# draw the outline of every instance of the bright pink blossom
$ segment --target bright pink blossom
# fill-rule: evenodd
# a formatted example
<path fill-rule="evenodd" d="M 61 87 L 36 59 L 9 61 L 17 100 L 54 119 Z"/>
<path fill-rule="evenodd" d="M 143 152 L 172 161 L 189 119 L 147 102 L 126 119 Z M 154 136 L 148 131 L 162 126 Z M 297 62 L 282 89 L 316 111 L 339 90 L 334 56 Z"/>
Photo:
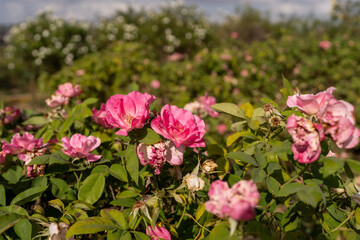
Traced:
<path fill-rule="evenodd" d="M 294 159 L 301 163 L 311 163 L 315 161 L 319 158 L 321 152 L 321 148 L 320 143 L 324 138 L 324 133 L 321 124 L 316 124 L 305 118 L 296 116 L 293 114 L 288 118 L 287 123 L 287 129 L 289 133 L 293 139 L 293 143 L 292 148 L 294 155 Z"/>
<path fill-rule="evenodd" d="M 230 189 L 228 183 L 220 180 L 217 180 L 211 184 L 208 195 L 210 200 L 205 203 L 206 210 L 216 215 L 221 218 L 228 217 L 238 221 L 240 220 L 245 221 L 252 220 L 255 216 L 255 208 L 259 202 L 260 196 L 256 186 L 252 181 L 242 180 L 233 185 Z"/>
<path fill-rule="evenodd" d="M 323 40 L 325 41 L 321 41 L 319 44 L 319 47 L 326 51 L 327 50 L 332 46 L 330 45 L 332 45 L 330 41 Z"/>
<path fill-rule="evenodd" d="M 122 95 L 118 94 L 110 97 L 106 104 L 106 117 L 109 124 L 116 128 L 122 128 L 115 133 L 123 136 L 127 136 L 129 131 L 135 129 L 139 129 L 143 128 L 146 122 L 150 115 L 150 111 L 149 107 L 152 102 L 157 98 L 146 93 L 144 94 L 134 91 L 126 95 Z"/>
<path fill-rule="evenodd" d="M 55 107 L 67 105 L 69 102 L 69 98 L 65 96 L 61 95 L 52 95 L 51 98 L 45 100 L 46 104 L 50 107 Z"/>
<path fill-rule="evenodd" d="M 45 147 L 46 145 L 43 144 L 43 139 L 37 139 L 31 134 L 27 132 L 24 132 L 23 136 L 22 136 L 18 133 L 13 136 L 10 143 L 3 141 L 1 142 L 3 143 L 2 150 L 7 152 L 7 154 L 11 154 L 15 155 L 16 154 L 20 160 L 24 161 L 26 165 L 31 161 L 34 157 L 39 156 L 44 154 L 46 150 Z"/>
<path fill-rule="evenodd" d="M 137 149 L 137 154 L 141 164 L 145 166 L 145 165 L 149 164 L 153 168 L 155 169 L 154 172 L 156 175 L 160 174 L 161 169 L 166 161 L 167 162 L 172 165 L 181 165 L 183 161 L 183 153 L 185 150 L 184 144 L 177 148 L 171 140 L 166 142 L 161 142 L 151 145 L 140 143 Z"/>
<path fill-rule="evenodd" d="M 155 228 L 153 228 L 150 226 L 148 226 L 147 230 L 146 228 L 146 233 L 150 238 L 152 240 L 171 240 L 171 236 L 168 230 L 162 227 L 155 226 Z"/>
<path fill-rule="evenodd" d="M 197 116 L 192 114 L 191 112 L 177 107 L 177 106 L 166 104 L 161 110 L 161 114 L 151 121 L 151 126 L 153 130 L 167 139 L 171 140 L 175 145 L 176 147 L 180 147 L 181 144 L 192 148 L 199 147 L 205 147 L 205 143 L 203 139 L 205 132 L 205 125 L 204 121 Z"/>
<path fill-rule="evenodd" d="M 87 137 L 83 135 L 79 134 L 74 134 L 70 139 L 67 137 L 63 137 L 61 140 L 63 144 L 64 148 L 64 149 L 61 150 L 67 155 L 72 157 L 81 158 L 86 158 L 88 162 L 93 162 L 98 160 L 103 156 L 99 155 L 91 154 L 90 152 L 97 148 L 101 143 L 100 139 L 97 137 L 91 136 Z"/>
<path fill-rule="evenodd" d="M 109 129 L 113 128 L 113 126 L 109 124 L 106 118 L 106 106 L 105 104 L 101 104 L 101 106 L 99 110 L 98 110 L 94 107 L 92 110 L 93 115 L 92 116 L 93 121 L 99 125 L 100 125 L 105 128 L 109 128 Z"/>
<path fill-rule="evenodd" d="M 321 109 L 327 105 L 329 100 L 334 98 L 332 94 L 336 89 L 337 88 L 331 87 L 326 90 L 327 91 L 320 92 L 315 95 L 311 94 L 307 94 L 301 95 L 299 94 L 291 96 L 288 97 L 287 102 L 288 107 L 298 107 L 300 110 L 308 115 L 314 115 L 319 113 Z"/>
<path fill-rule="evenodd" d="M 200 96 L 196 101 L 189 103 L 184 106 L 184 109 L 189 111 L 200 116 L 200 117 L 204 117 L 208 115 L 208 114 L 212 117 L 217 117 L 219 114 L 210 107 L 216 103 L 216 101 L 215 97 L 209 96 L 207 92 L 205 95 L 206 96 Z"/>
<path fill-rule="evenodd" d="M 0 122 L 1 122 L 5 125 L 9 124 L 14 122 L 20 117 L 21 113 L 19 109 L 14 107 L 7 107 L 3 110 L 0 109 Z"/>
<path fill-rule="evenodd" d="M 355 125 L 355 119 L 353 114 L 354 108 L 351 104 L 345 101 L 340 100 L 340 101 L 333 98 L 329 100 L 327 106 L 319 112 L 318 117 L 321 122 L 325 128 L 325 134 L 330 135 L 333 140 L 334 140 L 338 147 L 347 149 L 355 147 L 359 143 L 360 131 Z"/>
<path fill-rule="evenodd" d="M 61 95 L 69 98 L 73 97 L 78 96 L 81 94 L 82 90 L 80 89 L 80 85 L 73 86 L 72 83 L 68 82 L 64 84 L 58 86 L 58 88 L 56 92 L 56 95 Z"/>

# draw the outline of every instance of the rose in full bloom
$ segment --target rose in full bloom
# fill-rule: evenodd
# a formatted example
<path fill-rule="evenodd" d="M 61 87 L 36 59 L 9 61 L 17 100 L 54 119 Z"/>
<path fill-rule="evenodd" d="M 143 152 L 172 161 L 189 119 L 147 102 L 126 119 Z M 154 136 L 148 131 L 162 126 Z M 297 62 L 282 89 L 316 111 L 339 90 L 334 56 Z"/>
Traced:
<path fill-rule="evenodd" d="M 325 41 L 321 41 L 319 44 L 319 47 L 326 51 L 327 50 L 332 46 L 330 45 L 332 45 L 330 41 L 323 40 Z"/>
<path fill-rule="evenodd" d="M 50 107 L 57 107 L 67 105 L 69 102 L 69 98 L 61 95 L 52 95 L 51 98 L 45 100 L 46 104 Z"/>
<path fill-rule="evenodd" d="M 140 143 L 137 149 L 137 155 L 139 159 L 141 164 L 145 166 L 149 164 L 151 167 L 155 169 L 154 172 L 157 176 L 160 172 L 165 162 L 167 162 L 172 165 L 181 165 L 183 161 L 183 153 L 185 150 L 184 144 L 177 148 L 172 141 L 167 141 L 165 142 L 161 142 L 151 145 Z"/>
<path fill-rule="evenodd" d="M 320 143 L 324 138 L 324 132 L 322 128 L 321 124 L 316 124 L 305 118 L 296 116 L 293 114 L 288 118 L 287 123 L 287 130 L 293 139 L 293 143 L 292 148 L 294 155 L 294 159 L 301 163 L 311 163 L 315 161 L 319 158 L 321 152 L 321 148 Z"/>
<path fill-rule="evenodd" d="M 59 85 L 57 90 L 56 91 L 56 95 L 59 95 L 70 98 L 72 97 L 79 96 L 81 94 L 82 90 L 80 89 L 80 85 L 73 86 L 72 83 L 68 82 L 67 83 L 60 85 Z"/>
<path fill-rule="evenodd" d="M 199 147 L 205 147 L 205 143 L 203 139 L 205 132 L 205 123 L 198 116 L 194 115 L 189 111 L 179 108 L 176 106 L 166 104 L 161 110 L 161 114 L 151 121 L 151 126 L 153 130 L 167 139 L 171 140 L 175 145 L 176 147 L 180 147 L 180 145 L 184 145 L 192 148 Z"/>
<path fill-rule="evenodd" d="M 287 106 L 290 107 L 298 107 L 300 111 L 301 111 L 308 115 L 314 115 L 318 114 L 321 110 L 322 109 L 327 106 L 330 99 L 334 99 L 333 95 L 331 94 L 337 89 L 333 87 L 331 87 L 326 90 L 322 92 L 317 93 L 316 95 L 312 94 L 306 94 L 302 95 L 298 94 L 297 95 L 289 96 L 287 100 Z"/>
<path fill-rule="evenodd" d="M 260 196 L 256 186 L 252 181 L 242 180 L 233 185 L 230 189 L 228 183 L 220 180 L 217 180 L 211 184 L 208 195 L 210 200 L 205 203 L 206 210 L 216 215 L 221 218 L 228 217 L 238 221 L 240 220 L 245 221 L 252 220 L 255 216 L 255 208 L 259 202 Z"/>
<path fill-rule="evenodd" d="M 88 162 L 93 162 L 98 160 L 103 156 L 99 155 L 91 154 L 90 152 L 97 148 L 101 143 L 100 139 L 97 137 L 91 136 L 87 137 L 83 135 L 79 134 L 74 134 L 70 139 L 67 137 L 63 137 L 61 140 L 63 144 L 64 148 L 64 149 L 61 150 L 67 155 L 72 157 L 81 158 L 86 158 Z"/>
<path fill-rule="evenodd" d="M 12 107 L 7 107 L 3 110 L 0 109 L 0 124 L 1 122 L 5 125 L 9 124 L 14 122 L 20 117 L 21 113 L 19 109 L 11 106 Z"/>
<path fill-rule="evenodd" d="M 3 143 L 2 150 L 9 154 L 17 155 L 20 160 L 24 161 L 26 165 L 31 161 L 34 157 L 39 156 L 44 154 L 46 150 L 45 148 L 46 144 L 43 144 L 43 139 L 37 139 L 31 134 L 25 131 L 22 137 L 19 133 L 16 133 L 12 138 L 10 143 L 3 141 L 1 142 Z"/>
<path fill-rule="evenodd" d="M 99 110 L 98 110 L 94 107 L 92 110 L 93 115 L 92 116 L 93 121 L 99 125 L 100 125 L 105 128 L 109 128 L 110 129 L 114 127 L 108 123 L 106 117 L 106 106 L 105 104 L 101 104 L 101 106 Z"/>
<path fill-rule="evenodd" d="M 334 98 L 329 100 L 327 106 L 320 111 L 318 115 L 319 120 L 323 125 L 325 129 L 325 134 L 330 136 L 334 140 L 338 147 L 347 149 L 355 147 L 359 143 L 360 131 L 355 125 L 355 119 L 353 114 L 354 108 L 351 104 L 345 101 L 340 100 L 340 101 Z"/>
<path fill-rule="evenodd" d="M 155 228 L 153 228 L 150 226 L 149 225 L 146 231 L 146 233 L 150 238 L 152 240 L 171 240 L 171 236 L 168 230 L 163 227 L 155 226 Z"/>
<path fill-rule="evenodd" d="M 109 98 L 106 104 L 106 118 L 109 124 L 116 128 L 122 128 L 115 133 L 123 136 L 127 136 L 129 131 L 135 129 L 139 129 L 143 128 L 146 122 L 150 115 L 150 111 L 149 107 L 152 102 L 157 98 L 146 93 L 144 94 L 134 91 L 126 95 L 117 94 Z"/>

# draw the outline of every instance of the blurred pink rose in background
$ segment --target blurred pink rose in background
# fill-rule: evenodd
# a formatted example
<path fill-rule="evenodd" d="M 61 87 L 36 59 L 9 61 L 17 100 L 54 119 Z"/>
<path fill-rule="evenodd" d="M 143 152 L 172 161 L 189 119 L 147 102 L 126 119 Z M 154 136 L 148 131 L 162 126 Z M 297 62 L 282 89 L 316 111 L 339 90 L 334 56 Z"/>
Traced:
<path fill-rule="evenodd" d="M 237 39 L 239 36 L 240 35 L 236 32 L 232 32 L 230 36 L 231 36 L 232 39 Z"/>
<path fill-rule="evenodd" d="M 45 100 L 45 101 L 47 105 L 47 106 L 55 108 L 56 107 L 67 105 L 69 102 L 69 98 L 62 95 L 52 95 L 51 98 Z"/>
<path fill-rule="evenodd" d="M 91 136 L 87 137 L 83 135 L 79 134 L 74 134 L 70 139 L 67 137 L 63 137 L 61 140 L 63 144 L 64 148 L 64 149 L 61 150 L 67 155 L 71 157 L 82 158 L 86 158 L 88 162 L 93 162 L 98 160 L 103 156 L 99 155 L 91 154 L 90 152 L 97 148 L 101 143 L 100 139 L 97 137 Z"/>
<path fill-rule="evenodd" d="M 172 54 L 167 57 L 167 60 L 170 61 L 179 61 L 183 59 L 185 57 L 184 54 L 183 54 L 176 52 Z"/>
<path fill-rule="evenodd" d="M 153 89 L 157 89 L 160 88 L 161 84 L 159 80 L 153 80 L 150 84 Z"/>
<path fill-rule="evenodd" d="M 5 125 L 10 124 L 14 122 L 19 118 L 21 114 L 20 109 L 16 108 L 17 107 L 9 106 L 11 107 L 7 107 L 3 110 L 0 109 L 0 121 Z"/>
<path fill-rule="evenodd" d="M 323 40 L 325 41 L 321 41 L 319 44 L 319 47 L 323 49 L 324 50 L 328 50 L 331 46 L 332 45 L 330 41 Z"/>
<path fill-rule="evenodd" d="M 73 86 L 72 83 L 68 82 L 64 84 L 58 86 L 58 88 L 55 93 L 58 95 L 64 96 L 69 98 L 73 97 L 78 96 L 81 94 L 82 90 L 80 89 L 80 85 Z"/>
<path fill-rule="evenodd" d="M 218 125 L 217 124 L 216 130 L 217 128 L 218 133 L 222 135 L 223 134 L 225 133 L 227 129 L 227 125 L 223 123 Z"/>
<path fill-rule="evenodd" d="M 75 75 L 78 76 L 83 76 L 85 74 L 85 70 L 83 69 L 78 69 L 77 71 L 76 69 Z"/>

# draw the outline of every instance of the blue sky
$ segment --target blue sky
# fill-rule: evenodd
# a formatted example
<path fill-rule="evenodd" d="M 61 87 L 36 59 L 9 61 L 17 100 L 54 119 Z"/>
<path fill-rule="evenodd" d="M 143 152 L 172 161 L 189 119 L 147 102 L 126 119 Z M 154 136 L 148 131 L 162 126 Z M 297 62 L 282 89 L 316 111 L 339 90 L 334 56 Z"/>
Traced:
<path fill-rule="evenodd" d="M 0 24 L 15 23 L 26 20 L 26 18 L 35 16 L 41 10 L 47 9 L 53 11 L 55 15 L 69 19 L 79 19 L 94 20 L 100 17 L 104 17 L 109 16 L 114 13 L 117 9 L 126 9 L 129 4 L 136 8 L 144 7 L 149 8 L 155 8 L 160 5 L 163 5 L 170 2 L 165 0 L 0 0 Z M 247 3 L 249 3 L 257 9 L 271 12 L 272 19 L 278 19 L 280 14 L 287 16 L 293 15 L 306 17 L 310 15 L 321 18 L 325 18 L 329 16 L 331 5 L 331 0 L 240 0 L 182 0 L 187 4 L 194 4 L 201 8 L 212 20 L 221 20 L 226 13 L 232 13 L 236 6 Z"/>

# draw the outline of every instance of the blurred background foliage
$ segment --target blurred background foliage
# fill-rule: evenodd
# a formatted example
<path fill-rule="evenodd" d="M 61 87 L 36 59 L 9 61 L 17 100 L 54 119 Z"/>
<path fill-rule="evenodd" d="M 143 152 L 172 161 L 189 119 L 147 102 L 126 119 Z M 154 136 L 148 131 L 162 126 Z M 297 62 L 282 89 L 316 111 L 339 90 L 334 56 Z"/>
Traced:
<path fill-rule="evenodd" d="M 300 89 L 305 93 L 323 90 L 332 85 L 338 88 L 337 95 L 355 104 L 360 103 L 359 93 L 360 83 L 359 71 L 360 55 L 360 1 L 341 0 L 333 2 L 330 20 L 283 18 L 275 22 L 270 20 L 269 14 L 256 10 L 248 6 L 239 7 L 222 22 L 211 23 L 197 7 L 184 5 L 180 3 L 165 6 L 155 11 L 129 9 L 125 11 L 118 11 L 115 16 L 92 23 L 81 21 L 69 21 L 56 17 L 50 12 L 42 12 L 37 16 L 22 23 L 12 26 L 1 26 L 0 31 L 0 76 L 0 90 L 3 95 L 33 91 L 39 104 L 55 90 L 58 84 L 69 81 L 81 84 L 88 96 L 96 96 L 104 101 L 110 96 L 116 93 L 126 93 L 131 90 L 147 91 L 162 97 L 163 101 L 181 106 L 206 92 L 217 97 L 217 101 L 256 102 L 262 97 L 279 98 L 276 94 L 281 87 L 282 74 L 289 79 L 293 87 Z M 328 49 L 320 48 L 319 43 L 325 40 L 329 41 L 331 45 Z M 161 84 L 159 89 L 150 88 L 153 80 L 159 80 Z"/>

